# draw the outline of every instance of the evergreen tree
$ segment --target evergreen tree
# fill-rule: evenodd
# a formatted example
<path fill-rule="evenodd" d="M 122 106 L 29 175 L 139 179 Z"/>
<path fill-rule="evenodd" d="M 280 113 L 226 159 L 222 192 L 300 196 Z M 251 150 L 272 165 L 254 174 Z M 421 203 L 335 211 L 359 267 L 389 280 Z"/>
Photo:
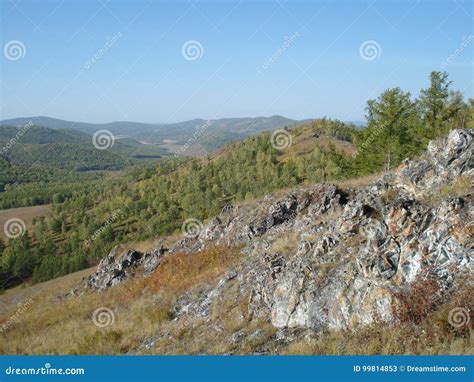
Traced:
<path fill-rule="evenodd" d="M 449 88 L 452 81 L 448 81 L 448 74 L 445 72 L 433 71 L 430 75 L 430 86 L 426 89 L 421 89 L 419 100 L 419 104 L 424 124 L 427 131 L 427 138 L 432 139 L 439 136 L 446 131 L 444 124 L 447 114 L 447 109 L 449 94 Z"/>
<path fill-rule="evenodd" d="M 367 104 L 367 117 L 368 125 L 362 135 L 362 142 L 359 149 L 359 153 L 364 164 L 374 169 L 383 169 L 387 170 L 400 161 L 407 154 L 406 149 L 406 145 L 410 138 L 410 123 L 413 122 L 415 111 L 414 103 L 410 99 L 410 93 L 402 91 L 399 87 L 385 90 L 376 100 L 369 100 Z"/>

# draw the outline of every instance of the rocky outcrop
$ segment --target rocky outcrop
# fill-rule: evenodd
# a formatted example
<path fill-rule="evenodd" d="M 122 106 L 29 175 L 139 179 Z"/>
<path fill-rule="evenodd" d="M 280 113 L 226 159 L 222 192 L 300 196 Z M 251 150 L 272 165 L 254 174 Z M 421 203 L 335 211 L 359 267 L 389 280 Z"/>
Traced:
<path fill-rule="evenodd" d="M 154 271 L 158 265 L 162 256 L 166 251 L 162 248 L 149 253 L 143 253 L 133 250 L 124 251 L 121 246 L 117 246 L 99 263 L 97 271 L 85 280 L 85 287 L 93 290 L 100 291 L 118 284 L 130 277 L 139 269 L 146 275 Z"/>
<path fill-rule="evenodd" d="M 396 183 L 397 187 L 402 188 L 414 195 L 418 196 L 428 191 L 434 193 L 438 191 L 442 187 L 450 184 L 462 174 L 473 175 L 474 161 L 472 142 L 473 133 L 472 130 L 452 130 L 446 140 L 431 141 L 426 152 L 416 161 L 405 161 L 397 175 Z"/>
<path fill-rule="evenodd" d="M 445 140 L 430 143 L 427 152 L 418 159 L 404 162 L 397 171 L 364 187 L 343 190 L 332 184 L 321 184 L 270 195 L 256 203 L 239 206 L 228 206 L 194 237 L 182 239 L 170 248 L 170 253 L 198 251 L 210 246 L 223 245 L 242 245 L 243 261 L 214 285 L 201 285 L 198 290 L 189 291 L 177 300 L 172 312 L 174 320 L 188 322 L 195 317 L 211 319 L 211 311 L 225 299 L 246 296 L 245 312 L 241 314 L 250 319 L 267 319 L 277 328 L 299 328 L 312 331 L 349 328 L 378 321 L 394 321 L 393 310 L 400 292 L 409 291 L 421 276 L 435 278 L 444 292 L 455 286 L 457 277 L 463 273 L 472 278 L 474 259 L 472 187 L 473 165 L 472 130 L 453 130 Z M 159 265 L 159 255 L 143 255 L 132 251 L 118 258 L 114 252 L 102 261 L 96 274 L 89 279 L 89 287 L 99 290 L 114 285 L 127 277 L 130 269 L 142 265 L 150 272 Z M 471 186 L 464 189 L 455 187 L 460 178 Z M 444 194 L 439 191 L 447 187 L 453 190 Z M 437 195 L 436 201 L 427 196 Z M 237 333 L 233 341 L 240 340 Z"/>

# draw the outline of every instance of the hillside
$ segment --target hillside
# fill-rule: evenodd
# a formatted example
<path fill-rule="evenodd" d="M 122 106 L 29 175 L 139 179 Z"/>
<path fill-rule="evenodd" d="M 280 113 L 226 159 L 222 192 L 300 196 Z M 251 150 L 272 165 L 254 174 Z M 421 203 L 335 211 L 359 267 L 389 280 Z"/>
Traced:
<path fill-rule="evenodd" d="M 73 130 L 56 130 L 38 125 L 22 125 L 25 126 L 29 126 L 21 136 L 21 144 L 37 144 L 60 143 L 90 143 L 90 136 Z M 0 141 L 6 142 L 13 139 L 18 140 L 18 127 L 9 125 L 2 125 L 0 128 Z"/>
<path fill-rule="evenodd" d="M 91 188 L 98 177 L 96 174 L 85 174 L 91 171 L 110 171 L 121 170 L 139 162 L 141 158 L 152 159 L 159 159 L 164 150 L 153 146 L 144 146 L 132 140 L 130 146 L 119 140 L 114 141 L 113 145 L 106 150 L 98 150 L 94 145 L 92 136 L 75 130 L 63 129 L 56 130 L 46 127 L 27 124 L 20 128 L 12 126 L 0 126 L 0 194 L 0 208 L 6 208 L 35 205 L 51 202 L 56 195 L 62 201 L 76 189 L 84 187 L 85 182 L 89 182 Z M 2 191 L 16 189 L 7 194 Z"/>
<path fill-rule="evenodd" d="M 200 159 L 168 158 L 154 164 L 132 167 L 122 175 L 86 174 L 90 179 L 76 178 L 73 172 L 62 174 L 64 182 L 54 181 L 55 177 L 50 174 L 42 179 L 31 179 L 31 184 L 8 185 L 8 190 L 0 194 L 0 204 L 7 208 L 34 204 L 53 203 L 51 213 L 45 221 L 36 223 L 30 234 L 22 236 L 21 241 L 11 240 L 0 265 L 9 286 L 19 282 L 19 277 L 10 278 L 21 269 L 22 280 L 32 277 L 34 281 L 42 281 L 59 276 L 95 263 L 115 244 L 123 242 L 149 239 L 157 235 L 172 234 L 189 215 L 203 219 L 213 216 L 226 204 L 233 201 L 250 200 L 275 190 L 306 182 L 345 178 L 351 175 L 349 154 L 355 151 L 351 143 L 334 138 L 352 129 L 338 121 L 320 120 L 278 134 L 294 134 L 294 142 L 288 147 L 275 148 L 272 143 L 272 134 L 264 133 L 240 142 L 235 142 L 208 157 Z"/>
<path fill-rule="evenodd" d="M 95 173 L 87 173 L 61 169 L 56 166 L 52 167 L 42 166 L 36 164 L 32 166 L 28 164 L 23 165 L 19 164 L 12 164 L 9 159 L 0 155 L 0 209 L 47 204 L 55 200 L 59 202 L 70 196 L 75 192 L 88 187 L 94 187 L 95 182 L 99 180 L 101 176 Z M 56 163 L 56 157 L 52 160 Z M 21 157 L 20 161 L 25 161 Z"/>
<path fill-rule="evenodd" d="M 110 161 L 110 153 L 117 156 L 135 158 L 142 154 L 158 158 L 167 151 L 154 145 L 144 145 L 133 139 L 117 136 L 106 150 L 97 150 L 97 153 L 91 154 L 93 149 L 96 149 L 93 135 L 70 129 L 56 129 L 39 125 L 35 125 L 30 122 L 19 127 L 4 125 L 0 125 L 0 145 L 5 147 L 4 155 L 11 155 L 13 158 L 25 156 L 25 151 L 17 153 L 23 149 L 27 151 L 24 162 L 36 162 L 40 159 L 38 153 L 30 152 L 36 150 L 43 151 L 48 158 L 44 160 L 46 163 L 51 156 L 47 153 L 53 146 L 57 146 L 55 150 L 60 153 L 59 159 L 56 164 L 56 167 L 72 167 L 71 162 L 73 162 L 78 158 L 66 158 L 60 156 L 72 155 L 76 156 L 81 155 L 85 158 L 91 155 L 97 159 L 91 159 L 96 165 L 96 167 L 100 167 L 100 158 L 103 157 L 104 168 L 108 166 Z M 70 153 L 70 147 L 61 147 L 61 145 L 76 145 L 75 154 Z M 131 164 L 126 162 L 125 158 L 122 158 L 123 163 L 117 164 L 122 167 Z"/>
<path fill-rule="evenodd" d="M 227 118 L 212 120 L 197 119 L 158 127 L 152 137 L 142 137 L 152 142 L 159 143 L 165 141 L 172 141 L 174 145 L 180 146 L 185 144 L 192 138 L 198 136 L 200 144 L 208 151 L 212 151 L 223 146 L 230 141 L 240 140 L 264 131 L 269 131 L 287 126 L 289 127 L 298 124 L 298 121 L 279 116 L 274 116 L 270 117 L 242 118 Z"/>
<path fill-rule="evenodd" d="M 182 235 L 163 238 L 145 251 L 118 246 L 100 262 L 96 272 L 70 291 L 57 289 L 34 293 L 23 317 L 23 324 L 5 327 L 9 332 L 0 346 L 1 352 L 80 354 L 184 354 L 416 354 L 466 354 L 472 352 L 472 276 L 472 227 L 464 223 L 472 220 L 473 130 L 453 130 L 446 139 L 430 143 L 427 151 L 418 159 L 404 162 L 398 169 L 366 185 L 342 188 L 330 183 L 321 183 L 272 193 L 259 200 L 229 204 L 213 218 L 203 222 L 193 217 L 183 225 Z M 0 298 L 0 302 L 13 298 L 13 290 Z M 13 313 L 6 309 L 4 320 Z M 60 341 L 66 334 L 70 341 Z"/>
<path fill-rule="evenodd" d="M 96 149 L 91 145 L 82 145 L 75 143 L 56 143 L 54 144 L 22 144 L 18 145 L 6 155 L 9 161 L 13 164 L 25 166 L 37 165 L 42 166 L 47 166 L 62 169 L 67 169 L 79 171 L 102 170 L 115 170 L 122 169 L 132 164 L 131 160 L 121 155 L 106 151 L 100 151 Z"/>
<path fill-rule="evenodd" d="M 114 122 L 103 124 L 98 124 L 82 122 L 77 122 L 69 121 L 42 116 L 35 116 L 31 117 L 26 117 L 16 118 L 0 121 L 0 125 L 5 125 L 16 126 L 21 125 L 23 126 L 31 122 L 32 124 L 57 130 L 64 129 L 76 130 L 91 135 L 98 130 L 102 129 L 106 129 L 110 131 L 115 135 L 121 135 L 128 134 L 131 132 L 150 132 L 159 125 L 153 125 L 135 122 Z"/>
<path fill-rule="evenodd" d="M 182 122 L 166 124 L 150 124 L 131 122 L 114 122 L 103 124 L 98 124 L 66 121 L 47 117 L 39 117 L 17 118 L 0 121 L 0 125 L 7 125 L 16 126 L 30 123 L 56 130 L 63 129 L 71 129 L 92 135 L 99 130 L 109 130 L 113 135 L 129 139 L 126 144 L 133 146 L 154 145 L 154 149 L 161 148 L 161 154 L 173 154 L 177 152 L 181 155 L 187 155 L 187 152 L 180 147 L 187 143 L 195 144 L 195 139 L 199 138 L 199 144 L 203 146 L 205 150 L 212 151 L 234 140 L 240 140 L 255 134 L 297 124 L 298 121 L 279 116 L 269 117 L 210 119 L 212 120 L 196 119 Z M 141 147 L 144 153 L 150 152 L 150 147 Z"/>

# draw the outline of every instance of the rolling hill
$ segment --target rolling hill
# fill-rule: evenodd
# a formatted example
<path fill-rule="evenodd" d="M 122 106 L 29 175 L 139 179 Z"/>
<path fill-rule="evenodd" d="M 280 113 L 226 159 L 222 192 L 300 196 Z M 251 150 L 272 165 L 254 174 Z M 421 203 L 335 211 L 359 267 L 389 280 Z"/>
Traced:
<path fill-rule="evenodd" d="M 126 145 L 140 147 L 140 154 L 145 154 L 161 149 L 160 154 L 171 154 L 177 152 L 181 155 L 190 155 L 197 150 L 180 150 L 181 146 L 187 144 L 191 146 L 196 145 L 196 139 L 206 151 L 212 151 L 223 146 L 227 143 L 234 140 L 241 140 L 252 135 L 288 126 L 293 126 L 301 122 L 280 116 L 245 118 L 226 118 L 210 120 L 198 119 L 168 124 L 150 124 L 124 121 L 101 124 L 68 121 L 46 117 L 45 116 L 17 118 L 0 121 L 0 125 L 23 126 L 30 123 L 56 130 L 72 129 L 87 134 L 92 134 L 101 129 L 109 130 L 113 135 L 119 137 Z"/>
<path fill-rule="evenodd" d="M 13 126 L 0 126 L 0 153 L 11 165 L 30 166 L 36 165 L 41 166 L 49 166 L 53 168 L 84 171 L 89 170 L 121 169 L 133 162 L 128 157 L 135 149 L 120 143 L 114 144 L 110 150 L 97 150 L 93 145 L 91 136 L 81 132 L 66 129 L 56 130 L 46 127 L 33 125 L 18 135 L 19 130 Z"/>
<path fill-rule="evenodd" d="M 151 131 L 156 127 L 155 125 L 135 122 L 114 122 L 102 124 L 98 124 L 81 122 L 69 121 L 42 116 L 35 116 L 33 117 L 24 117 L 16 118 L 0 121 L 0 125 L 9 125 L 13 126 L 24 125 L 31 123 L 35 125 L 46 127 L 57 130 L 62 129 L 73 129 L 87 134 L 91 134 L 100 129 L 105 129 L 109 130 L 116 135 L 130 134 L 133 130 L 134 132 Z"/>

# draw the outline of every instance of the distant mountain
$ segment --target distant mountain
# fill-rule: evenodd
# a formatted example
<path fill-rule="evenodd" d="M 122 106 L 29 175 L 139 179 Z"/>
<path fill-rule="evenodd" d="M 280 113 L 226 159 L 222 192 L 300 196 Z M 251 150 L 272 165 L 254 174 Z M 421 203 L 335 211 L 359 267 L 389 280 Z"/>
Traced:
<path fill-rule="evenodd" d="M 176 152 L 185 144 L 202 146 L 207 151 L 211 151 L 221 147 L 232 140 L 240 140 L 252 135 L 288 126 L 293 126 L 301 122 L 276 115 L 271 117 L 239 118 L 225 118 L 212 120 L 198 119 L 168 124 L 151 124 L 123 121 L 100 124 L 67 121 L 42 116 L 34 117 L 17 118 L 0 121 L 0 125 L 23 126 L 30 123 L 56 130 L 72 129 L 84 133 L 91 134 L 102 129 L 106 129 L 122 139 L 124 144 L 135 147 L 143 145 L 160 145 L 171 153 Z M 142 148 L 143 152 L 148 152 L 151 148 Z"/>
<path fill-rule="evenodd" d="M 300 122 L 280 116 L 272 116 L 270 117 L 240 118 L 225 118 L 213 120 L 196 119 L 188 121 L 166 125 L 158 126 L 152 136 L 145 137 L 142 133 L 138 138 L 144 140 L 150 143 L 163 143 L 170 151 L 175 151 L 186 144 L 199 145 L 209 152 L 217 149 L 234 140 L 241 140 L 249 136 L 257 134 L 265 131 L 269 131 L 287 126 L 294 126 Z"/>
<path fill-rule="evenodd" d="M 42 144 L 62 142 L 63 143 L 85 143 L 91 141 L 91 136 L 87 134 L 78 131 L 66 129 L 55 130 L 51 128 L 42 126 L 32 126 L 24 129 L 20 136 L 18 136 L 19 130 L 17 126 L 0 126 L 0 140 L 4 140 L 8 141 L 12 139 L 17 139 L 21 138 L 21 144 Z"/>
<path fill-rule="evenodd" d="M 148 131 L 152 132 L 156 127 L 156 125 L 134 122 L 114 122 L 102 124 L 98 124 L 90 123 L 69 121 L 42 116 L 37 116 L 35 117 L 24 117 L 11 119 L 0 121 L 0 125 L 23 126 L 29 123 L 40 126 L 46 127 L 57 130 L 60 129 L 73 129 L 84 133 L 91 134 L 101 129 L 106 129 L 110 131 L 115 135 L 126 135 L 135 133 Z"/>

